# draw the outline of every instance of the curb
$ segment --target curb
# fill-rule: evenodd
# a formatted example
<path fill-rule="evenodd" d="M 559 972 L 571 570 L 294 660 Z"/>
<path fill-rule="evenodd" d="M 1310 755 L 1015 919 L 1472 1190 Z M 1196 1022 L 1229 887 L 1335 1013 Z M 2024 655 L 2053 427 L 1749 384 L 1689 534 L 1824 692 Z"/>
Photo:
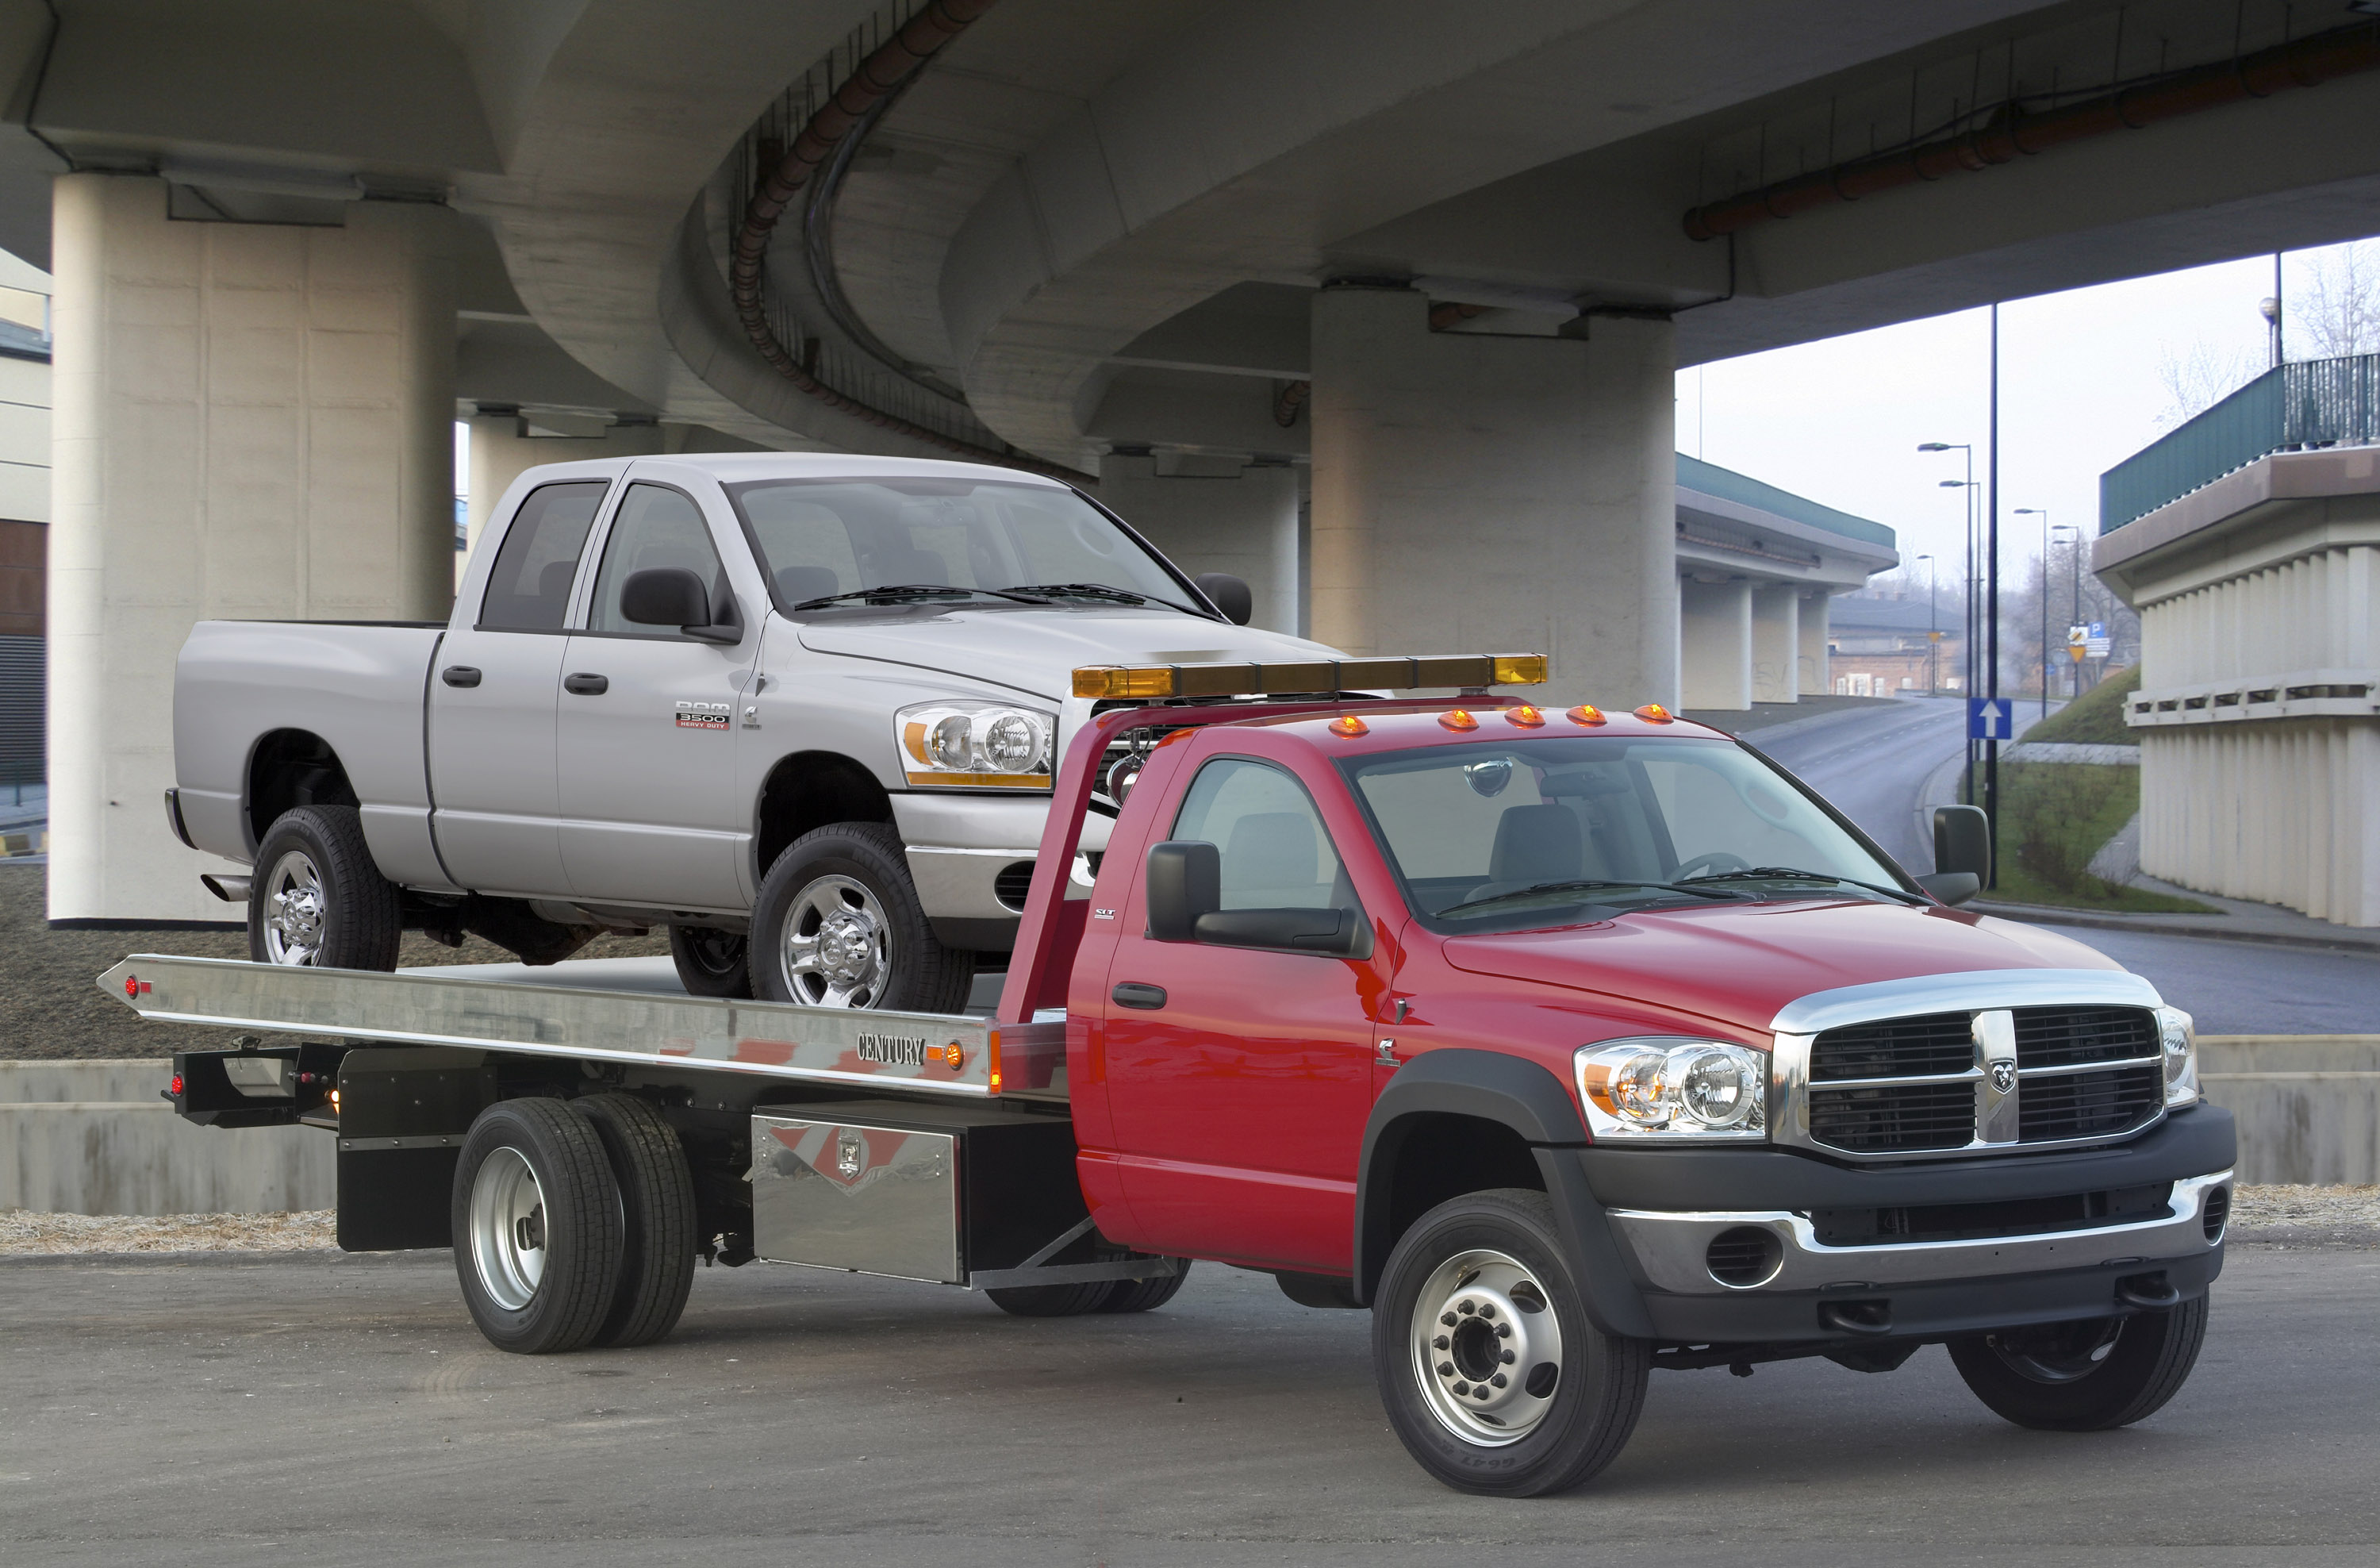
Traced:
<path fill-rule="evenodd" d="M 451 1258 L 451 1249 L 443 1248 L 351 1255 L 330 1247 L 283 1250 L 247 1249 L 34 1253 L 0 1253 L 0 1269 L 84 1265 L 103 1267 L 150 1266 L 190 1267 L 202 1266 L 249 1267 L 286 1265 L 397 1268 L 434 1262 L 443 1267 Z"/>
<path fill-rule="evenodd" d="M 1962 906 L 1975 911 L 2034 923 L 2060 924 L 2088 928 L 2363 954 L 2380 954 L 2380 933 L 2367 937 L 2343 930 L 2337 935 L 2265 930 L 2216 925 L 2195 919 L 2188 925 L 2164 923 L 2153 918 L 1999 902 L 1977 898 Z"/>
<path fill-rule="evenodd" d="M 2380 1250 L 2380 1228 L 2274 1225 L 2231 1230 L 2225 1238 L 2227 1244 L 2280 1250 Z"/>

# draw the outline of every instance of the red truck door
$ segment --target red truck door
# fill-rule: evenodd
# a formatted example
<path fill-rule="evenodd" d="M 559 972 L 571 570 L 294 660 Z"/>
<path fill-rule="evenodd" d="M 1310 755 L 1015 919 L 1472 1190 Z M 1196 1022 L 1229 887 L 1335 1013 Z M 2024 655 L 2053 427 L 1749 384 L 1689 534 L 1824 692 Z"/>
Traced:
<path fill-rule="evenodd" d="M 1308 952 L 1150 941 L 1137 909 L 1129 913 L 1110 966 L 1104 1035 L 1107 1093 L 1124 1193 L 1146 1248 L 1310 1271 L 1346 1272 L 1351 1258 L 1357 1155 L 1373 1097 L 1373 1008 L 1383 989 L 1387 954 L 1356 960 Z M 1337 907 L 1364 918 L 1331 838 L 1308 793 L 1285 768 L 1244 757 L 1216 757 L 1200 766 L 1171 826 L 1152 835 L 1216 843 L 1220 852 L 1224 908 Z"/>

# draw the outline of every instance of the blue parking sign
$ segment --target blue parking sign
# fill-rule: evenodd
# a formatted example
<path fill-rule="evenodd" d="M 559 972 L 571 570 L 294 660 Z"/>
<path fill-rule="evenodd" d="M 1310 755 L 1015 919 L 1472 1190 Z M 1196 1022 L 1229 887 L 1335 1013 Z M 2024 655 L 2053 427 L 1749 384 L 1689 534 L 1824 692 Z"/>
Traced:
<path fill-rule="evenodd" d="M 1969 701 L 1970 738 L 1984 740 L 2009 740 L 2012 734 L 2012 699 L 1971 698 Z"/>

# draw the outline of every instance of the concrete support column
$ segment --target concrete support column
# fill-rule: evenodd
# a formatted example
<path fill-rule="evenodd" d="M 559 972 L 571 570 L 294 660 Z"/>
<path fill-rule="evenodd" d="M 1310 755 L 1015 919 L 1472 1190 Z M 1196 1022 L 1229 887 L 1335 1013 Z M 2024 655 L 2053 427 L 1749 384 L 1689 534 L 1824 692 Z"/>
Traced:
<path fill-rule="evenodd" d="M 1586 338 L 1506 337 L 1427 331 L 1427 300 L 1410 291 L 1330 287 L 1312 304 L 1312 636 L 1354 653 L 1545 651 L 1553 663 L 1546 701 L 1590 700 L 1617 709 L 1679 699 L 1673 429 L 1674 337 L 1668 322 L 1596 319 Z"/>
<path fill-rule="evenodd" d="M 456 561 L 456 582 L 471 552 L 475 552 L 497 503 L 522 471 L 539 465 L 611 457 L 661 455 L 668 443 L 661 424 L 603 424 L 589 435 L 552 435 L 539 433 L 535 419 L 514 413 L 480 413 L 471 419 L 467 497 L 467 552 Z"/>
<path fill-rule="evenodd" d="M 1755 699 L 1754 585 L 1742 580 L 1708 583 L 1687 579 L 1680 584 L 1682 665 L 1682 704 L 1686 711 L 1748 710 Z"/>
<path fill-rule="evenodd" d="M 1165 464 L 1175 471 L 1161 474 L 1158 456 L 1111 453 L 1101 459 L 1099 498 L 1192 577 L 1209 571 L 1229 572 L 1249 582 L 1253 602 L 1252 626 L 1296 636 L 1303 596 L 1299 569 L 1299 477 L 1290 466 L 1246 467 L 1232 459 L 1176 458 Z"/>
<path fill-rule="evenodd" d="M 48 906 L 52 918 L 147 921 L 238 918 L 197 885 L 203 859 L 171 838 L 160 802 L 174 779 L 171 704 L 176 654 L 194 622 L 208 617 L 444 620 L 452 600 L 455 285 L 449 212 L 434 207 L 370 202 L 351 205 L 340 228 L 168 221 L 163 181 L 79 173 L 59 177 L 54 191 L 55 334 L 49 734 L 52 841 Z"/>
<path fill-rule="evenodd" d="M 1800 688 L 1796 667 L 1800 653 L 1799 615 L 1804 590 L 1796 584 L 1764 585 L 1754 590 L 1752 642 L 1754 701 L 1796 703 Z"/>
<path fill-rule="evenodd" d="M 1829 595 L 1819 590 L 1800 605 L 1798 612 L 1796 669 L 1800 693 L 1824 696 L 1832 692 L 1829 650 Z"/>

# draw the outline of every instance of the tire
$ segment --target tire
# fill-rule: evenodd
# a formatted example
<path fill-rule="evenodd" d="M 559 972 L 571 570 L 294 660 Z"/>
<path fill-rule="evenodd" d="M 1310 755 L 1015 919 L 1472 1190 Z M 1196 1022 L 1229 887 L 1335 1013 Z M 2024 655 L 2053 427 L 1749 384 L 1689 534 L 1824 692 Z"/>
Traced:
<path fill-rule="evenodd" d="M 745 999 L 754 995 L 747 964 L 748 940 L 743 935 L 701 928 L 673 925 L 669 930 L 671 954 L 680 981 L 689 995 L 710 998 Z"/>
<path fill-rule="evenodd" d="M 1057 1318 L 1082 1315 L 1100 1310 L 1117 1282 L 1099 1281 L 1080 1283 L 987 1289 L 984 1293 L 999 1309 L 1010 1315 L 1026 1318 Z"/>
<path fill-rule="evenodd" d="M 292 808 L 274 820 L 260 845 L 247 918 L 252 960 L 263 963 L 388 972 L 395 969 L 403 930 L 399 890 L 380 874 L 361 833 L 359 812 L 349 806 L 310 806 Z"/>
<path fill-rule="evenodd" d="M 1951 1340 L 1948 1346 L 1958 1373 L 1986 1407 L 2011 1423 L 2034 1429 L 2074 1431 L 2107 1430 L 2141 1420 L 2163 1406 L 2180 1390 L 2193 1367 L 2204 1341 L 2209 1302 L 2204 1295 L 2164 1310 Z"/>
<path fill-rule="evenodd" d="M 1185 1284 L 1190 1267 L 1190 1259 L 1174 1258 L 1177 1272 L 1171 1277 L 1141 1281 L 1123 1281 L 1114 1282 L 1096 1310 L 1104 1313 L 1129 1313 L 1153 1310 L 1171 1301 Z"/>
<path fill-rule="evenodd" d="M 1392 1428 L 1415 1460 L 1455 1490 L 1515 1498 L 1560 1491 L 1586 1480 L 1619 1454 L 1641 1415 L 1650 1367 L 1648 1343 L 1602 1333 L 1588 1320 L 1572 1265 L 1561 1246 L 1551 1204 L 1542 1192 L 1500 1188 L 1461 1196 L 1427 1211 L 1402 1234 L 1388 1260 L 1374 1305 L 1373 1346 L 1376 1376 Z"/>
<path fill-rule="evenodd" d="M 762 881 L 753 913 L 749 967 L 754 994 L 761 999 L 823 1006 L 955 1014 L 964 1011 L 973 974 L 973 953 L 944 948 L 935 938 L 912 882 L 899 836 L 889 824 L 840 822 L 806 833 L 781 854 Z"/>
<path fill-rule="evenodd" d="M 451 1214 L 456 1269 L 467 1307 L 484 1336 L 499 1349 L 518 1354 L 555 1354 L 583 1348 L 604 1328 L 613 1306 L 623 1260 L 621 1194 L 595 1124 L 559 1100 L 533 1098 L 501 1101 L 481 1112 L 468 1136 L 457 1164 Z"/>
<path fill-rule="evenodd" d="M 621 1199 L 623 1229 L 621 1265 L 611 1308 L 590 1342 L 594 1345 L 625 1348 L 655 1343 L 672 1331 L 686 1306 L 699 1241 L 694 1188 L 683 1147 L 674 1128 L 650 1101 L 630 1093 L 610 1092 L 579 1098 L 570 1107 L 592 1125 L 602 1143 Z"/>

